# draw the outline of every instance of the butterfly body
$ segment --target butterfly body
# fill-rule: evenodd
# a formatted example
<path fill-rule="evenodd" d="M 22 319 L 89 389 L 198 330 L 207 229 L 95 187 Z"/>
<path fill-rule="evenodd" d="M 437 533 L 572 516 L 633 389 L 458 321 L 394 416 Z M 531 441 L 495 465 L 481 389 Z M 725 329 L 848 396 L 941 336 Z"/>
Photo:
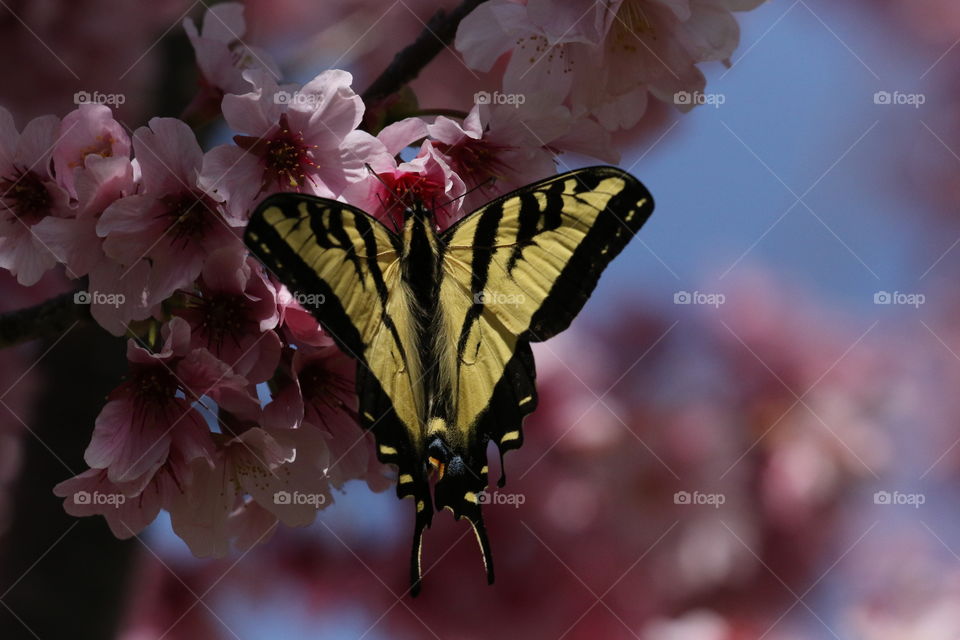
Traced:
<path fill-rule="evenodd" d="M 323 294 L 325 303 L 311 310 L 341 348 L 357 360 L 357 388 L 362 425 L 374 432 L 379 460 L 398 466 L 397 496 L 413 498 L 416 512 L 411 568 L 414 595 L 420 589 L 422 532 L 431 523 L 434 510 L 450 509 L 456 518 L 466 517 L 473 527 L 482 551 L 489 583 L 493 581 L 493 564 L 481 511 L 481 495 L 487 486 L 487 445 L 492 439 L 502 454 L 523 444 L 522 419 L 537 407 L 535 372 L 530 342 L 545 340 L 566 328 L 588 298 L 606 264 L 619 253 L 653 210 L 652 197 L 632 176 L 612 167 L 593 167 L 555 176 L 499 198 L 439 233 L 428 208 L 416 202 L 405 211 L 402 228 L 394 232 L 361 211 L 340 202 L 295 194 L 280 194 L 267 199 L 255 211 L 246 232 L 246 244 L 295 293 Z"/>

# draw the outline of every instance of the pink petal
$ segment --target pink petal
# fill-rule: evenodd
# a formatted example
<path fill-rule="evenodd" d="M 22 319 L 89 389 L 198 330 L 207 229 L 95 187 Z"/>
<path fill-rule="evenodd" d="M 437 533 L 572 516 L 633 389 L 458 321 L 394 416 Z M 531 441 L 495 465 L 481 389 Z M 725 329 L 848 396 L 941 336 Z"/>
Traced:
<path fill-rule="evenodd" d="M 174 118 L 152 118 L 149 123 L 149 127 L 140 127 L 134 134 L 133 146 L 141 167 L 143 183 L 147 192 L 155 194 L 175 193 L 194 189 L 202 165 L 203 153 L 193 131 L 186 123 Z"/>
<path fill-rule="evenodd" d="M 384 145 L 388 153 L 393 156 L 397 155 L 404 149 L 416 141 L 426 137 L 432 132 L 421 118 L 410 117 L 391 124 L 384 128 L 378 133 L 377 137 Z M 438 121 L 442 119 L 452 123 L 449 119 L 441 117 Z"/>
<path fill-rule="evenodd" d="M 505 0 L 491 0 L 483 3 L 461 21 L 455 39 L 455 48 L 462 53 L 468 67 L 482 71 L 489 71 L 498 58 L 511 49 L 515 41 L 514 36 L 508 33 L 502 28 L 501 24 L 523 24 L 526 19 L 524 6 Z"/>

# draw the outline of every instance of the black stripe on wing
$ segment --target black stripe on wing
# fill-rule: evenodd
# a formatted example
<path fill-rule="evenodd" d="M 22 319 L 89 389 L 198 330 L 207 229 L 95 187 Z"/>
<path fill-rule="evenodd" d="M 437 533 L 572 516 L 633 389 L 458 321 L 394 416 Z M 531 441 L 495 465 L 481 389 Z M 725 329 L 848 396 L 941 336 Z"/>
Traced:
<path fill-rule="evenodd" d="M 335 340 L 340 348 L 353 357 L 362 360 L 364 348 L 363 336 L 354 324 L 337 294 L 300 255 L 307 245 L 293 248 L 276 228 L 264 219 L 264 212 L 275 208 L 280 210 L 288 220 L 297 220 L 294 229 L 299 230 L 301 225 L 309 225 L 311 233 L 308 240 L 320 248 L 340 254 L 339 259 L 350 266 L 356 276 L 356 286 L 366 288 L 365 270 L 373 282 L 380 308 L 385 308 L 388 292 L 377 259 L 378 253 L 385 249 L 377 244 L 377 229 L 390 241 L 390 248 L 399 253 L 399 241 L 389 229 L 359 209 L 334 200 L 302 194 L 276 194 L 264 200 L 253 213 L 244 234 L 245 243 L 254 255 L 293 292 L 321 294 L 325 303 L 312 306 L 309 310 Z M 346 224 L 351 224 L 363 240 L 363 253 L 358 253 L 346 230 Z M 307 204 L 307 215 L 302 214 L 300 204 Z"/>
<path fill-rule="evenodd" d="M 654 204 L 651 194 L 637 179 L 622 170 L 611 167 L 596 167 L 576 172 L 575 178 L 585 191 L 594 189 L 606 178 L 614 176 L 624 179 L 625 187 L 612 198 L 596 219 L 584 238 L 554 282 L 550 292 L 533 317 L 525 337 L 531 341 L 543 341 L 566 329 L 583 307 L 595 288 L 602 272 L 636 234 L 652 213 Z M 547 191 L 548 202 L 563 192 L 563 182 L 559 181 Z M 544 226 L 549 226 L 550 220 L 543 220 Z"/>

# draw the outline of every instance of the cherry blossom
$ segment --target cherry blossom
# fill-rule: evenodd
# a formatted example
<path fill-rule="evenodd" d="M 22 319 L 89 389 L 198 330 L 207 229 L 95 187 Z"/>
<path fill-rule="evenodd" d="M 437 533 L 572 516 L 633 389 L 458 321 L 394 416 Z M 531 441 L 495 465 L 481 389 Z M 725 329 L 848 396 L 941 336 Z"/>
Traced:
<path fill-rule="evenodd" d="M 226 247 L 211 254 L 204 265 L 197 290 L 188 294 L 185 307 L 174 312 L 177 316 L 186 320 L 191 328 L 191 343 L 194 347 L 205 349 L 254 383 L 265 381 L 272 376 L 280 355 L 280 339 L 274 330 L 280 317 L 273 285 L 262 274 L 262 269 L 242 252 Z"/>
<path fill-rule="evenodd" d="M 86 165 L 77 177 L 78 204 L 75 217 L 62 218 L 48 217 L 35 226 L 34 232 L 39 239 L 59 255 L 66 268 L 67 275 L 72 277 L 89 276 L 89 292 L 96 292 L 88 300 L 93 318 L 105 329 L 115 335 L 122 335 L 133 321 L 144 319 L 150 315 L 151 307 L 148 300 L 150 288 L 150 267 L 146 260 L 134 256 L 130 264 L 119 262 L 106 255 L 103 249 L 103 240 L 96 232 L 97 225 L 104 210 L 118 199 L 131 195 L 137 188 L 134 178 L 134 166 L 129 159 L 121 157 L 100 158 L 91 156 L 87 158 Z"/>
<path fill-rule="evenodd" d="M 223 2 L 209 7 L 204 15 L 202 30 L 198 30 L 192 19 L 184 19 L 183 26 L 194 49 L 204 88 L 212 93 L 212 97 L 218 100 L 226 93 L 244 93 L 248 86 L 241 73 L 248 69 L 261 69 L 279 78 L 279 72 L 275 63 L 266 51 L 246 44 L 243 39 L 246 33 L 246 23 L 244 19 L 244 5 L 233 2 Z"/>
<path fill-rule="evenodd" d="M 167 460 L 162 464 L 145 485 L 141 483 L 116 483 L 110 480 L 108 470 L 93 468 L 60 483 L 54 487 L 54 494 L 64 498 L 64 508 L 67 513 L 79 517 L 102 515 L 117 538 L 126 539 L 139 533 L 155 520 L 161 509 L 172 509 L 190 482 L 190 470 L 184 453 L 175 444 L 170 450 Z"/>
<path fill-rule="evenodd" d="M 285 426 L 300 426 L 305 429 L 316 429 L 327 436 L 331 460 L 326 472 L 333 486 L 339 488 L 350 479 L 365 478 L 373 490 L 384 490 L 390 483 L 385 474 L 385 467 L 377 461 L 371 433 L 361 430 L 357 417 L 355 385 L 356 362 L 334 346 L 332 339 L 326 337 L 326 345 L 302 347 L 288 354 L 289 372 L 273 400 L 264 410 L 265 418 L 274 424 Z"/>
<path fill-rule="evenodd" d="M 463 180 L 453 170 L 430 140 L 424 140 L 416 157 L 406 162 L 397 162 L 393 155 L 381 155 L 369 164 L 371 171 L 344 191 L 343 198 L 349 203 L 362 209 L 396 231 L 402 227 L 405 209 L 420 204 L 428 207 L 434 212 L 434 221 L 438 228 L 445 228 L 459 217 L 462 209 L 462 197 L 466 190 Z M 428 133 L 426 125 L 419 119 L 411 118 L 387 127 L 377 136 L 390 154 L 398 154 L 405 148 Z"/>
<path fill-rule="evenodd" d="M 574 2 L 493 0 L 482 4 L 460 24 L 455 44 L 471 68 L 488 71 L 503 54 L 512 52 L 502 81 L 505 94 L 523 94 L 530 86 L 553 94 L 558 101 L 568 100 L 574 114 L 589 113 L 610 131 L 633 127 L 645 113 L 649 95 L 688 111 L 694 101 L 677 99 L 677 94 L 703 92 L 706 80 L 696 65 L 703 62 L 728 60 L 739 42 L 739 27 L 730 12 L 754 9 L 763 0 L 613 0 L 606 2 Z"/>
<path fill-rule="evenodd" d="M 216 248 L 233 246 L 238 251 L 240 244 L 232 229 L 243 222 L 227 215 L 220 197 L 199 187 L 197 182 L 204 155 L 191 129 L 184 122 L 169 118 L 153 118 L 148 126 L 135 131 L 133 144 L 142 175 L 138 193 L 117 200 L 106 209 L 97 224 L 97 234 L 104 239 L 104 251 L 116 262 L 129 265 L 147 257 L 150 261 L 150 286 L 146 302 L 147 306 L 156 305 L 171 295 L 176 289 L 189 286 L 198 276 L 207 255 Z"/>
<path fill-rule="evenodd" d="M 212 467 L 202 460 L 193 462 L 193 483 L 189 495 L 184 494 L 171 511 L 174 529 L 187 543 L 194 554 L 200 557 L 225 555 L 229 550 L 231 539 L 241 534 L 250 523 L 243 518 L 231 517 L 238 510 L 246 509 L 245 494 L 271 516 L 289 526 L 305 526 L 314 521 L 317 511 L 332 503 L 324 471 L 330 459 L 324 435 L 315 429 L 267 429 L 254 427 L 237 436 L 221 438 Z"/>
<path fill-rule="evenodd" d="M 164 329 L 164 342 L 159 352 L 152 353 L 132 340 L 128 341 L 127 357 L 130 363 L 130 372 L 126 381 L 113 391 L 97 419 L 91 442 L 85 454 L 85 460 L 93 469 L 107 469 L 107 478 L 114 483 L 146 483 L 167 460 L 171 447 L 176 446 L 187 460 L 211 457 L 212 443 L 206 422 L 192 403 L 213 388 L 225 386 L 243 386 L 244 380 L 236 376 L 221 377 L 211 380 L 202 375 L 194 376 L 190 360 L 184 358 L 189 353 L 190 333 L 187 323 L 175 318 Z M 193 378 L 193 385 L 186 388 L 182 380 L 184 376 Z M 178 398 L 178 392 L 186 396 Z"/>
<path fill-rule="evenodd" d="M 0 208 L 0 266 L 17 276 L 18 282 L 27 286 L 35 284 L 46 271 L 53 267 L 61 256 L 32 231 L 34 227 L 48 217 L 66 218 L 73 214 L 67 194 L 53 178 L 50 168 L 51 157 L 59 134 L 59 120 L 53 116 L 43 116 L 28 122 L 22 133 L 18 133 L 10 113 L 0 107 Z"/>
<path fill-rule="evenodd" d="M 279 313 L 279 322 L 284 339 L 289 343 L 301 346 L 326 346 L 331 343 L 331 339 L 324 331 L 312 314 L 303 307 L 295 296 L 271 274 L 271 281 L 277 292 L 276 297 Z M 325 301 L 317 299 L 300 298 L 307 303 L 319 304 Z"/>
<path fill-rule="evenodd" d="M 234 217 L 243 218 L 258 198 L 279 191 L 292 191 L 334 197 L 366 173 L 365 164 L 373 162 L 385 153 L 383 146 L 376 138 L 356 129 L 362 119 L 364 108 L 361 99 L 351 88 L 352 76 L 345 71 L 331 70 L 322 73 L 301 88 L 290 85 L 279 86 L 270 74 L 260 71 L 245 71 L 244 77 L 254 89 L 242 95 L 227 95 L 223 101 L 223 114 L 228 124 L 243 135 L 233 137 L 237 145 L 221 145 L 210 151 L 204 159 L 201 182 L 205 189 L 216 192 L 227 201 L 228 208 Z"/>
<path fill-rule="evenodd" d="M 54 168 L 58 180 L 73 198 L 77 197 L 76 174 L 86 166 L 87 158 L 129 157 L 131 149 L 130 140 L 122 125 L 113 118 L 110 107 L 99 104 L 85 103 L 65 116 L 61 123 L 53 155 Z"/>
<path fill-rule="evenodd" d="M 557 168 L 557 153 L 572 151 L 614 163 L 618 156 L 611 150 L 610 135 L 595 122 L 587 118 L 574 118 L 565 106 L 544 104 L 544 96 L 538 95 L 522 105 L 475 106 L 461 123 L 441 115 L 427 128 L 435 147 L 470 190 L 465 199 L 464 209 L 471 210 L 498 195 L 554 174 Z"/>

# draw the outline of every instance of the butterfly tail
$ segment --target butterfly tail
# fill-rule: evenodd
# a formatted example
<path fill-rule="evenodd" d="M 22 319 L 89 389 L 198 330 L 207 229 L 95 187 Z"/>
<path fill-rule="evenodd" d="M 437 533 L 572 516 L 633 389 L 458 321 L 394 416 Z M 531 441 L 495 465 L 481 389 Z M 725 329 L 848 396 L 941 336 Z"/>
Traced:
<path fill-rule="evenodd" d="M 409 590 L 414 598 L 420 593 L 422 584 L 422 546 L 424 530 L 430 527 L 432 521 L 433 509 L 427 493 L 427 500 L 419 496 L 415 497 L 417 510 L 412 543 L 410 571 L 411 586 Z"/>

